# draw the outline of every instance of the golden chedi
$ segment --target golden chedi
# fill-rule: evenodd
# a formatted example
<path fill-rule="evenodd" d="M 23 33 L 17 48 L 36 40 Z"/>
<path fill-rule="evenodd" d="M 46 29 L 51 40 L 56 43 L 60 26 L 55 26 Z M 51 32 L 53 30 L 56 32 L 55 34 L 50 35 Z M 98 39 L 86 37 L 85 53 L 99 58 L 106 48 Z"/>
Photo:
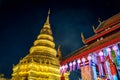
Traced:
<path fill-rule="evenodd" d="M 21 59 L 19 63 L 13 67 L 13 69 L 12 80 L 60 80 L 60 71 L 59 66 L 60 68 L 59 59 L 55 56 L 57 55 L 57 51 L 55 49 L 55 42 L 54 44 L 53 39 L 52 32 L 50 26 L 49 19 L 50 9 L 48 12 L 48 16 L 46 21 L 37 38 L 37 40 L 35 40 L 33 46 L 31 47 L 28 55 L 22 59 Z"/>

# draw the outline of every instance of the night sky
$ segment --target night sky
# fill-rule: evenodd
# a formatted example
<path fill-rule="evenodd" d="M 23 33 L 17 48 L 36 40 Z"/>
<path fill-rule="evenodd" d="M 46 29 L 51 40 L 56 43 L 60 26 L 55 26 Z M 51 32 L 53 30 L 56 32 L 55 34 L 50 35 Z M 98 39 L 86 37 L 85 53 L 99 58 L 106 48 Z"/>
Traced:
<path fill-rule="evenodd" d="M 60 44 L 63 57 L 77 49 L 83 46 L 81 39 L 80 33 L 83 32 L 85 37 L 86 38 L 87 38 L 93 35 L 94 33 L 91 26 L 95 25 L 96 28 L 99 23 L 98 20 L 99 17 L 102 21 L 120 12 L 120 0 L 71 0 L 66 1 L 64 0 L 59 0 L 61 1 L 55 0 L 36 0 L 38 1 L 32 0 L 33 1 L 27 0 L 0 0 L 0 73 L 4 73 L 6 78 L 7 77 L 11 78 L 12 68 L 12 64 L 16 64 L 19 62 L 20 58 L 26 56 L 29 52 L 30 47 L 33 45 L 33 41 L 36 39 L 38 34 L 39 34 L 42 27 L 46 20 L 48 9 L 49 8 L 51 9 L 50 20 L 51 27 L 53 32 L 54 40 L 56 44 L 56 49 Z M 76 72 L 72 74 L 70 80 L 77 80 L 74 75 L 78 75 L 77 72 Z"/>

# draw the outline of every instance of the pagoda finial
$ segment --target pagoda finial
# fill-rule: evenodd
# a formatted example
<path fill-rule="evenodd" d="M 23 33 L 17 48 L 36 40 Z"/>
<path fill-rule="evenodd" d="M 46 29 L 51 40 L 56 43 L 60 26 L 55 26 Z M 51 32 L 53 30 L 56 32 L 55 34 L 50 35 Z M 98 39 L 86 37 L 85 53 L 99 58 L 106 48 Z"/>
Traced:
<path fill-rule="evenodd" d="M 60 44 L 58 47 L 58 50 L 57 51 L 59 60 L 61 60 L 62 56 L 60 48 Z"/>
<path fill-rule="evenodd" d="M 49 21 L 50 9 L 49 7 L 47 19 L 45 24 L 50 24 Z"/>
<path fill-rule="evenodd" d="M 103 22 L 99 19 L 101 18 L 98 18 L 98 22 L 100 23 Z"/>
<path fill-rule="evenodd" d="M 96 32 L 94 25 L 92 25 L 92 28 L 94 32 L 95 34 Z"/>
<path fill-rule="evenodd" d="M 49 7 L 48 14 L 48 15 L 45 23 L 43 27 L 45 28 L 47 28 L 45 27 L 50 28 L 49 15 L 50 17 L 50 9 Z"/>
<path fill-rule="evenodd" d="M 85 38 L 82 32 L 81 31 L 81 36 L 83 44 L 85 42 Z"/>
<path fill-rule="evenodd" d="M 49 7 L 48 14 L 49 16 L 50 14 L 50 9 Z"/>

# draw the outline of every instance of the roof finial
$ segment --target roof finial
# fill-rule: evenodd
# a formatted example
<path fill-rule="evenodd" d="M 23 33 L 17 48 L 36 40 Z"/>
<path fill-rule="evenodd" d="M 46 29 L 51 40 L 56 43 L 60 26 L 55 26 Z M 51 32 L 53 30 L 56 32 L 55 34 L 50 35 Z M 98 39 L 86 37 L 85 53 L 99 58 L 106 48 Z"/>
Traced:
<path fill-rule="evenodd" d="M 83 44 L 85 42 L 85 38 L 82 32 L 81 31 L 81 36 Z"/>
<path fill-rule="evenodd" d="M 61 60 L 62 56 L 60 48 L 60 44 L 58 47 L 58 50 L 57 51 L 59 60 Z"/>
<path fill-rule="evenodd" d="M 96 32 L 94 25 L 92 25 L 92 27 L 95 34 Z"/>
<path fill-rule="evenodd" d="M 98 22 L 100 23 L 103 22 L 99 19 L 101 18 L 98 18 Z"/>

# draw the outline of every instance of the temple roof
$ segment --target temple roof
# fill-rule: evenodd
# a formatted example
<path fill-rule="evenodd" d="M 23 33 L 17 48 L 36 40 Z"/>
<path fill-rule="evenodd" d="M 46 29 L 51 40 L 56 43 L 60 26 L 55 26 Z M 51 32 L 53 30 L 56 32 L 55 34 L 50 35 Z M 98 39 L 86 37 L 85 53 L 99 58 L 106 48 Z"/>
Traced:
<path fill-rule="evenodd" d="M 112 26 L 113 23 L 113 25 L 116 24 L 120 19 L 120 13 L 119 13 L 115 15 L 100 23 L 96 29 L 97 32 L 102 31 L 104 28 Z"/>
<path fill-rule="evenodd" d="M 120 28 L 119 26 L 120 24 L 120 13 L 119 13 L 114 16 L 102 22 L 100 22 L 100 23 L 96 29 L 94 29 L 95 35 L 92 36 L 86 39 L 84 39 L 84 44 L 87 44 L 92 43 L 92 42 L 97 40 L 98 39 L 99 39 L 104 36 Z"/>
<path fill-rule="evenodd" d="M 93 43 L 89 45 L 86 45 L 80 48 L 66 56 L 62 59 L 61 65 L 67 62 L 73 61 L 74 59 L 81 58 L 84 56 L 85 57 L 90 53 L 98 50 L 111 44 L 114 44 L 115 42 L 120 40 L 120 39 L 119 35 L 120 37 L 120 32 L 115 33 L 117 34 L 112 34 L 112 35 L 104 39 Z"/>
<path fill-rule="evenodd" d="M 99 25 L 96 29 L 97 31 L 102 30 L 102 32 L 99 32 L 92 36 L 87 39 L 84 39 L 83 33 L 82 35 L 83 36 L 81 36 L 85 44 L 84 46 L 71 53 L 62 59 L 61 65 L 63 64 L 71 61 L 78 58 L 82 58 L 83 56 L 86 57 L 89 53 L 97 51 L 105 47 L 115 43 L 116 42 L 120 41 L 120 36 L 119 38 L 120 34 L 120 13 L 119 13 L 114 16 L 102 22 Z"/>

